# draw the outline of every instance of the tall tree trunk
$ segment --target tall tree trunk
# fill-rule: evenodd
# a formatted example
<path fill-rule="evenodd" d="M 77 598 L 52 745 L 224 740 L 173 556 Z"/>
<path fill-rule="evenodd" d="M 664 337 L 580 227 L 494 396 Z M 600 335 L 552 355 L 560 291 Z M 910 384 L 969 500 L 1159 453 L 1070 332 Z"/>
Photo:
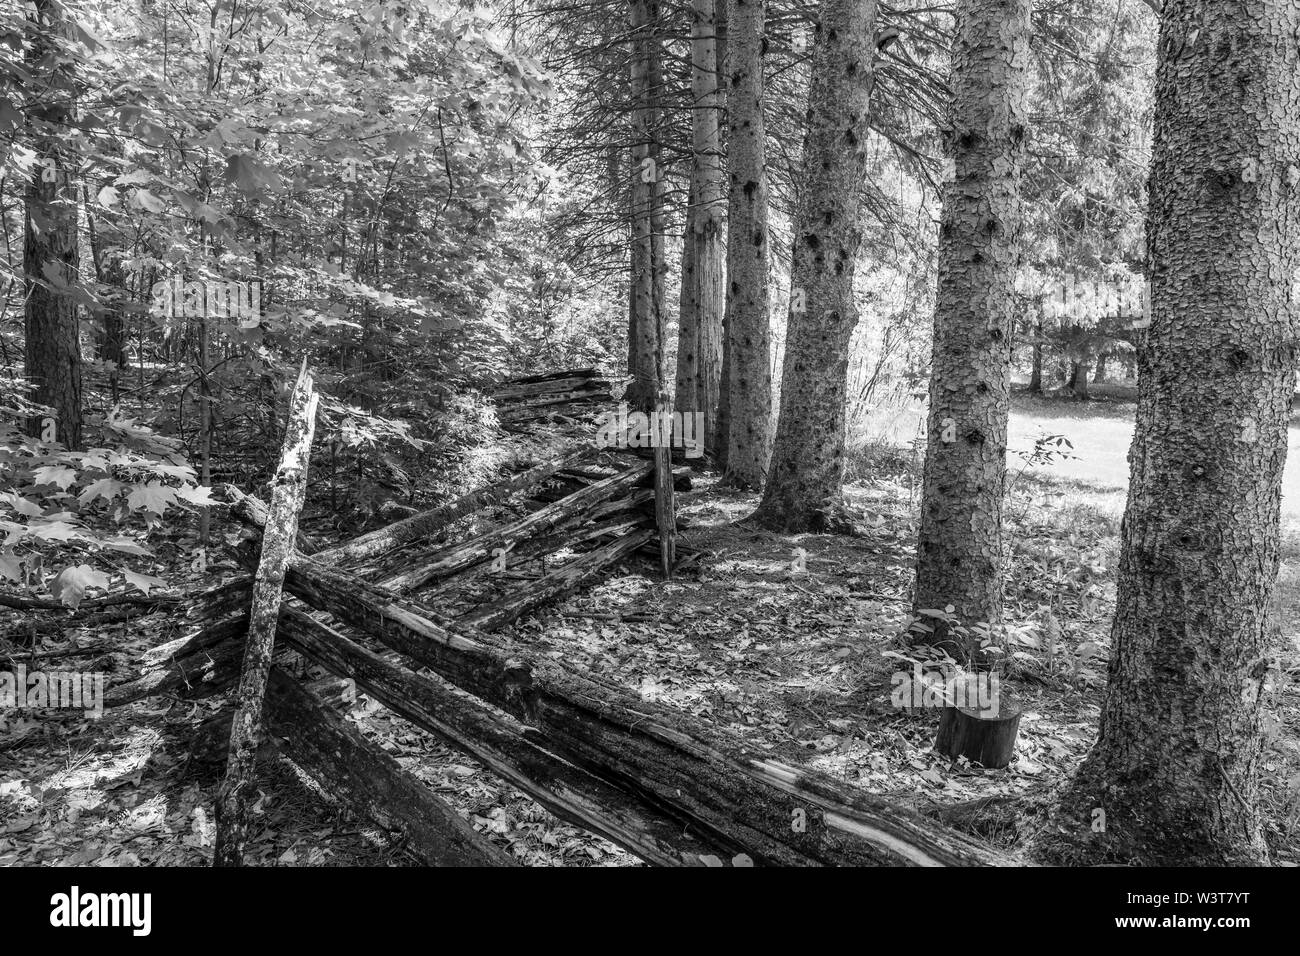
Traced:
<path fill-rule="evenodd" d="M 725 474 L 730 444 L 730 391 L 729 352 L 731 348 L 728 329 L 729 294 L 725 282 L 730 259 L 729 242 L 724 238 L 724 256 L 728 257 L 724 265 L 724 296 L 721 336 L 722 346 L 716 426 L 717 437 L 715 446 L 711 449 L 710 456 L 715 467 Z M 729 162 L 726 158 L 731 136 L 728 115 L 728 41 L 729 0 L 715 0 L 715 55 L 720 103 L 719 116 L 719 139 L 723 149 L 723 179 L 727 182 Z M 728 192 L 727 222 L 730 229 L 730 201 Z"/>
<path fill-rule="evenodd" d="M 693 0 L 691 53 L 692 67 L 692 166 L 687 230 L 683 242 L 683 283 L 692 282 L 690 301 L 683 289 L 676 405 L 681 412 L 704 412 L 706 449 L 717 449 L 720 439 L 717 422 L 722 358 L 723 315 L 725 307 L 725 222 L 726 208 L 721 157 L 720 118 L 722 99 L 718 82 L 715 0 Z M 694 359 L 683 371 L 681 362 L 682 346 L 686 345 Z M 695 336 L 688 344 L 687 335 Z"/>
<path fill-rule="evenodd" d="M 57 412 L 56 438 L 70 449 L 81 448 L 81 360 L 77 304 L 70 288 L 79 281 L 78 194 L 74 181 L 77 159 L 68 152 L 66 133 L 75 119 L 74 84 L 68 59 L 58 52 L 57 40 L 67 36 L 69 27 L 61 7 L 50 0 L 35 0 L 35 13 L 29 13 L 27 66 L 34 73 L 27 113 L 32 145 L 40 158 L 25 192 L 25 230 L 23 260 L 26 287 L 25 318 L 25 374 L 35 387 L 31 397 Z M 28 425 L 33 436 L 41 436 L 44 424 L 38 418 Z"/>
<path fill-rule="evenodd" d="M 695 276 L 697 248 L 693 239 L 698 201 L 697 184 L 692 176 L 689 190 L 682 245 L 682 254 L 680 270 L 681 281 L 679 298 L 678 337 L 675 372 L 676 380 L 674 407 L 680 411 L 695 410 L 700 392 L 699 385 L 700 368 L 699 353 L 700 346 L 697 301 L 699 291 Z"/>
<path fill-rule="evenodd" d="M 1015 305 L 1014 285 L 1021 228 L 1020 180 L 1025 131 L 1030 25 L 1030 0 L 960 0 L 957 9 L 957 36 L 953 54 L 951 115 L 945 137 L 951 179 L 945 183 L 940 227 L 939 270 L 917 560 L 916 610 L 954 607 L 955 616 L 966 622 L 999 622 L 1002 603 L 1002 502 L 1004 490 L 1010 374 L 1009 339 Z M 961 658 L 969 649 L 953 639 L 944 623 L 933 618 L 927 639 Z"/>
<path fill-rule="evenodd" d="M 772 386 L 769 362 L 769 245 L 765 123 L 763 113 L 763 55 L 766 0 L 728 0 L 726 73 L 728 194 L 724 378 L 727 396 L 717 447 L 725 450 L 724 472 L 729 483 L 744 488 L 760 488 L 766 472 L 772 432 Z"/>
<path fill-rule="evenodd" d="M 848 349 L 858 316 L 853 294 L 857 255 L 862 240 L 861 199 L 866 165 L 876 0 L 824 0 L 815 40 L 803 156 L 793 234 L 791 300 L 783 368 L 779 419 L 767 483 L 755 520 L 770 528 L 797 531 L 820 526 L 826 504 L 839 498 L 842 484 Z"/>
<path fill-rule="evenodd" d="M 706 425 L 705 442 L 707 448 L 716 449 L 723 438 L 719 432 L 717 419 L 720 390 L 726 286 L 726 204 L 720 127 L 723 96 L 719 83 L 717 56 L 715 0 L 694 0 L 692 31 L 692 69 L 695 106 L 693 113 L 693 177 L 698 183 L 698 208 L 694 226 L 697 322 L 699 331 L 699 395 L 696 410 L 704 412 Z"/>
<path fill-rule="evenodd" d="M 1300 147 L 1300 5 L 1293 1 L 1206 5 L 1192 0 L 1164 0 L 1158 49 L 1152 166 L 1148 190 L 1147 266 L 1151 281 L 1151 323 L 1139 356 L 1139 393 L 1106 696 L 1098 741 L 1080 770 L 1071 804 L 1084 814 L 1105 810 L 1105 833 L 1090 833 L 1086 853 L 1093 858 L 1200 866 L 1260 862 L 1266 857 L 1257 810 L 1262 694 L 1274 628 L 1271 606 L 1279 559 L 1280 490 L 1296 361 L 1292 280 L 1300 261 L 1300 184 L 1295 165 Z"/>
<path fill-rule="evenodd" d="M 660 101 L 663 85 L 660 22 L 661 15 L 658 0 L 629 0 L 633 48 L 630 71 L 630 86 L 633 105 L 632 196 L 631 313 L 629 327 L 629 374 L 632 379 L 627 396 L 630 406 L 646 412 L 653 409 L 664 383 L 664 190 L 659 141 Z"/>

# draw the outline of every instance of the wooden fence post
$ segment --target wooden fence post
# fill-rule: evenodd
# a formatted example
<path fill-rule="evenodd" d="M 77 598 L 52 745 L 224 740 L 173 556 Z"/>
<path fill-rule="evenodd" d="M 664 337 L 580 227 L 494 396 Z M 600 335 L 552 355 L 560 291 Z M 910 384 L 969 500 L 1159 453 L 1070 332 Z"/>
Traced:
<path fill-rule="evenodd" d="M 665 391 L 660 391 L 657 403 L 657 410 L 659 417 L 658 427 L 652 429 L 655 441 L 654 452 L 655 474 L 655 507 L 656 523 L 660 544 L 661 571 L 665 579 L 671 579 L 676 561 L 676 529 L 672 455 L 672 406 Z"/>
<path fill-rule="evenodd" d="M 305 497 L 309 459 L 319 398 L 305 359 L 291 396 L 281 460 L 273 480 L 273 489 L 252 596 L 251 612 L 231 734 L 227 770 L 217 799 L 217 828 L 214 866 L 240 866 L 248 834 L 248 791 L 251 787 L 256 756 L 262 732 L 264 702 L 271 663 L 285 573 L 293 556 L 299 513 Z"/>

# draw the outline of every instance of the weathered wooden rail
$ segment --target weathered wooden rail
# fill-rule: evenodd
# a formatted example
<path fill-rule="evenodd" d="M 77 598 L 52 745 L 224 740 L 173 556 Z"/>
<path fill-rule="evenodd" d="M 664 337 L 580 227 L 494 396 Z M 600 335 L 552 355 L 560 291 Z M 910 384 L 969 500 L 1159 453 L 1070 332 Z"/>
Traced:
<path fill-rule="evenodd" d="M 670 571 L 672 548 L 663 546 L 665 519 L 677 526 L 670 499 L 674 481 L 669 455 L 648 462 L 629 455 L 601 469 L 590 452 L 580 451 L 435 509 L 326 551 L 295 531 L 297 499 L 280 481 L 270 505 L 232 491 L 232 511 L 248 524 L 264 529 L 256 574 L 213 588 L 190 607 L 191 634 L 147 654 L 137 679 L 111 689 L 105 701 L 111 707 L 159 693 L 205 696 L 240 686 L 223 798 L 247 780 L 250 746 L 261 737 L 261 709 L 287 756 L 325 788 L 404 840 L 424 862 L 435 865 L 501 865 L 510 859 L 275 662 L 294 652 L 345 679 L 425 731 L 468 754 L 558 816 L 604 837 L 654 865 L 996 865 L 1012 862 L 994 849 L 833 778 L 771 759 L 726 732 L 646 701 L 617 685 L 512 645 L 508 650 L 491 632 L 588 582 L 611 564 L 644 547 Z M 450 584 L 479 574 L 505 553 L 530 562 L 566 548 L 578 553 L 530 582 L 454 616 L 443 609 Z M 565 493 L 523 515 L 454 542 L 430 543 L 449 524 L 545 483 L 557 483 Z M 236 814 L 224 839 L 219 815 L 219 861 L 239 863 L 242 819 Z M 301 438 L 305 426 L 298 420 L 285 433 Z M 279 583 L 291 601 L 269 594 Z"/>

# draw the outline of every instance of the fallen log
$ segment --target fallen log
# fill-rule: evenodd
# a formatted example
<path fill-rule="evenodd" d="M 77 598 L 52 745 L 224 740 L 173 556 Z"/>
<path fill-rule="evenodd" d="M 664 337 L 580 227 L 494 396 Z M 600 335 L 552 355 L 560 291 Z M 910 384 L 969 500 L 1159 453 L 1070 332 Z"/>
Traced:
<path fill-rule="evenodd" d="M 280 623 L 280 635 L 286 644 L 337 674 L 352 679 L 356 686 L 406 719 L 472 757 L 562 819 L 607 838 L 650 863 L 660 865 L 699 865 L 699 857 L 712 854 L 729 860 L 739 849 L 707 842 L 691 833 L 689 826 L 571 764 L 549 750 L 539 736 L 508 717 L 500 716 L 478 701 L 388 661 L 298 611 L 285 608 Z"/>
<path fill-rule="evenodd" d="M 303 557 L 295 560 L 286 577 L 286 589 L 310 605 L 325 610 L 546 734 L 549 746 L 595 775 L 691 821 L 708 840 L 743 848 L 757 863 L 788 865 L 833 864 L 997 865 L 1011 862 L 1005 855 L 832 778 L 775 761 L 719 731 L 700 726 L 671 711 L 635 697 L 625 689 L 517 649 L 503 650 L 472 629 L 439 627 L 419 604 L 401 599 Z"/>
<path fill-rule="evenodd" d="M 654 513 L 653 503 L 655 499 L 654 489 L 648 488 L 638 488 L 626 497 L 613 500 L 601 504 L 592 509 L 588 516 L 590 520 L 596 521 L 606 517 L 630 512 L 642 514 L 648 517 L 653 517 Z"/>
<path fill-rule="evenodd" d="M 594 388 L 578 387 L 574 388 L 541 391 L 511 399 L 504 403 L 497 399 L 498 419 L 525 417 L 530 417 L 538 412 L 548 411 L 556 406 L 606 405 L 610 400 L 609 390 Z"/>
<path fill-rule="evenodd" d="M 139 603 L 121 603 L 85 613 L 78 613 L 72 616 L 52 614 L 46 615 L 22 615 L 17 622 L 0 632 L 0 643 L 8 642 L 29 647 L 39 644 L 38 638 L 50 638 L 66 635 L 69 630 L 88 629 L 103 633 L 115 625 L 134 619 L 150 615 L 171 604 L 166 605 Z"/>
<path fill-rule="evenodd" d="M 281 461 L 274 476 L 272 496 L 262 538 L 261 555 L 253 586 L 251 609 L 226 772 L 216 803 L 216 843 L 213 866 L 240 866 L 249 824 L 247 793 L 252 785 L 256 755 L 262 729 L 262 712 L 281 601 L 284 574 L 293 557 L 299 514 L 305 498 L 309 460 L 319 399 L 305 360 L 291 396 Z"/>
<path fill-rule="evenodd" d="M 568 374 L 543 381 L 527 382 L 520 380 L 513 380 L 503 384 L 491 392 L 491 397 L 498 405 L 507 404 L 526 398 L 553 391 L 602 390 L 608 395 L 617 387 L 615 380 L 596 375 L 588 376 Z"/>
<path fill-rule="evenodd" d="M 577 549 L 594 541 L 624 534 L 649 522 L 646 516 L 631 511 L 615 514 L 603 521 L 578 523 L 559 529 L 555 533 L 527 541 L 509 551 L 505 554 L 507 566 L 513 567 L 566 550 Z M 422 600 L 428 604 L 431 597 L 457 584 L 459 575 L 445 580 L 435 588 L 427 589 L 422 592 Z"/>
<path fill-rule="evenodd" d="M 246 614 L 251 598 L 252 583 L 253 579 L 251 574 L 240 574 L 195 596 L 185 612 L 185 618 L 192 622 L 211 620 L 216 620 L 237 612 Z"/>
<path fill-rule="evenodd" d="M 637 489 L 627 496 L 602 503 L 583 514 L 577 515 L 547 534 L 522 542 L 508 551 L 508 561 L 513 564 L 587 542 L 614 531 L 613 523 L 607 519 L 618 518 L 621 525 L 631 516 L 653 521 L 653 489 Z M 405 571 L 421 559 L 400 549 L 381 556 L 381 560 L 348 567 L 362 578 L 373 581 L 383 581 Z M 426 597 L 454 586 L 458 580 L 458 575 L 454 575 L 423 591 Z M 608 525 L 605 530 L 595 531 L 603 521 Z M 538 503 L 535 508 L 540 509 L 544 504 Z"/>
<path fill-rule="evenodd" d="M 615 526 L 615 530 L 625 532 L 612 541 L 580 556 L 549 572 L 524 588 L 519 588 L 500 599 L 484 605 L 457 619 L 464 625 L 485 630 L 495 630 L 546 604 L 565 596 L 593 581 L 606 569 L 650 541 L 655 533 L 649 529 L 635 527 L 634 523 L 626 522 Z M 600 534 L 611 533 L 602 528 L 592 529 Z"/>
<path fill-rule="evenodd" d="M 599 370 L 593 367 L 586 367 L 577 369 L 568 369 L 517 377 L 505 380 L 498 388 L 535 383 L 549 382 L 570 377 L 587 378 L 594 378 L 600 375 Z"/>
<path fill-rule="evenodd" d="M 356 808 L 385 830 L 399 833 L 427 866 L 513 866 L 515 860 L 475 831 L 460 815 L 399 765 L 394 758 L 366 738 L 286 674 L 276 669 L 270 674 L 267 704 L 269 728 L 283 752 L 326 791 Z"/>
<path fill-rule="evenodd" d="M 650 863 L 658 865 L 699 865 L 703 855 L 727 859 L 741 850 L 708 842 L 691 833 L 689 825 L 643 802 L 637 797 L 607 783 L 549 751 L 539 735 L 474 698 L 418 674 L 367 649 L 295 608 L 282 606 L 277 634 L 277 647 L 289 649 L 328 669 L 413 723 L 475 759 L 559 817 L 610 840 Z M 225 643 L 204 654 L 211 688 L 226 688 L 238 680 L 241 627 L 226 632 Z M 233 712 L 227 709 L 205 722 L 196 735 L 192 755 L 216 753 L 224 760 Z M 274 735 L 288 733 L 278 725 L 275 687 L 267 689 L 267 716 L 272 735 L 268 745 L 275 746 Z M 120 696 L 111 707 L 147 696 L 148 692 Z"/>
<path fill-rule="evenodd" d="M 216 622 L 189 638 L 174 641 L 150 651 L 149 669 L 134 680 L 107 688 L 104 697 L 104 707 L 116 707 L 152 696 L 184 690 L 191 697 L 204 697 L 223 691 L 236 679 L 243 649 L 238 639 L 247 631 L 247 616 L 240 618 Z"/>
<path fill-rule="evenodd" d="M 544 481 L 561 469 L 589 458 L 596 450 L 588 448 L 568 456 L 546 462 L 519 474 L 502 480 L 445 504 L 368 533 L 339 546 L 320 553 L 317 558 L 323 563 L 336 564 L 373 559 L 413 541 L 426 537 L 468 515 L 501 502 Z"/>
<path fill-rule="evenodd" d="M 246 494 L 233 484 L 223 484 L 215 489 L 217 495 L 225 500 L 231 509 L 232 513 L 249 523 L 262 528 L 266 525 L 269 513 L 267 504 L 255 496 Z M 295 535 L 295 548 L 305 554 L 317 554 L 322 550 L 320 545 L 314 538 L 297 529 Z"/>
<path fill-rule="evenodd" d="M 591 485 L 558 502 L 534 512 L 515 522 L 498 527 L 468 540 L 448 545 L 419 556 L 417 566 L 383 580 L 381 585 L 394 591 L 409 591 L 492 559 L 497 548 L 507 549 L 559 527 L 579 516 L 584 515 L 594 506 L 624 493 L 651 472 L 652 465 L 639 463 L 613 476 Z"/>
<path fill-rule="evenodd" d="M 69 623 L 74 621 L 76 615 L 111 607 L 122 605 L 142 605 L 152 608 L 175 605 L 182 602 L 183 596 L 161 592 L 155 592 L 147 595 L 133 592 L 112 594 L 96 599 L 84 600 L 75 608 L 56 600 L 28 597 L 7 592 L 0 592 L 0 606 L 20 610 L 45 610 L 69 612 L 72 616 L 68 618 Z"/>

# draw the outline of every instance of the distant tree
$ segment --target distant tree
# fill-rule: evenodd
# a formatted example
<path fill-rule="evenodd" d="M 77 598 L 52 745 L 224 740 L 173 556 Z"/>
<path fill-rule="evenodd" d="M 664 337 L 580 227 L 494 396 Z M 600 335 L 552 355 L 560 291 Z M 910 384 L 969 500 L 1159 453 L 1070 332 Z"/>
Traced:
<path fill-rule="evenodd" d="M 1102 326 L 1121 315 L 1129 324 L 1140 316 L 1143 196 L 1149 153 L 1149 133 L 1153 52 L 1149 13 L 1138 0 L 1078 0 L 1070 5 L 1036 6 L 1030 116 L 1032 148 L 1026 157 L 1022 189 L 1024 199 L 1026 266 L 1047 295 L 1042 309 L 1028 308 L 1022 312 L 1021 343 L 1029 346 L 1031 392 L 1058 385 L 1041 381 L 1043 353 L 1066 361 L 1064 384 L 1075 399 L 1087 400 L 1090 368 L 1102 353 L 1121 346 Z M 1102 303 L 1108 292 L 1117 294 L 1118 302 Z M 1084 300 L 1071 293 L 1087 290 Z"/>
<path fill-rule="evenodd" d="M 728 482 L 739 487 L 760 488 L 766 473 L 772 433 L 772 387 L 770 361 L 769 272 L 770 245 L 766 130 L 763 111 L 764 95 L 763 59 L 766 0 L 730 0 L 728 12 L 728 49 L 725 68 L 728 110 L 728 221 L 726 317 L 726 422 L 724 463 Z"/>
<path fill-rule="evenodd" d="M 862 237 L 862 197 L 868 147 L 876 10 L 875 0 L 823 0 L 815 39 L 802 168 L 795 212 L 787 341 L 782 372 L 780 412 L 767 482 L 754 519 L 767 527 L 797 531 L 822 526 L 827 504 L 839 499 L 843 479 L 848 349 L 859 316 L 852 289 Z"/>

